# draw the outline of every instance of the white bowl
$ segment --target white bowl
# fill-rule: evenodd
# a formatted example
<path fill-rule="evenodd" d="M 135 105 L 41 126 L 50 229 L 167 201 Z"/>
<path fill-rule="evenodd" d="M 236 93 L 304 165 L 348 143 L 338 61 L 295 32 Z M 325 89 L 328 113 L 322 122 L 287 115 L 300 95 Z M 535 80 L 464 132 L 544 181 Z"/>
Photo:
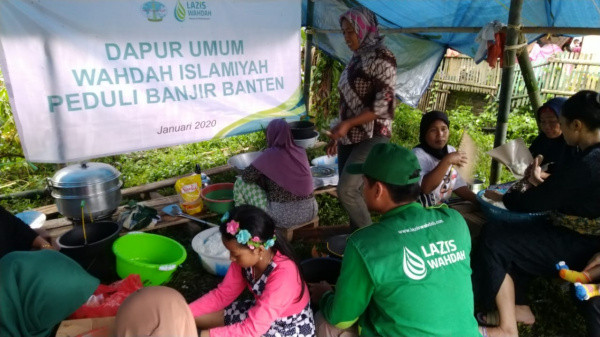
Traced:
<path fill-rule="evenodd" d="M 316 144 L 319 134 L 317 131 L 313 131 L 313 137 L 304 139 L 293 139 L 293 140 L 296 145 L 306 149 L 311 148 Z"/>
<path fill-rule="evenodd" d="M 219 276 L 224 276 L 228 269 L 231 261 L 230 260 L 229 253 L 222 243 L 218 244 L 221 236 L 218 227 L 213 227 L 198 233 L 193 239 L 191 244 L 193 249 L 199 256 L 203 267 L 211 274 Z M 225 250 L 226 254 L 219 254 L 214 252 L 214 248 L 218 248 L 219 252 Z M 213 241 L 218 237 L 218 242 Z"/>
<path fill-rule="evenodd" d="M 44 224 L 46 219 L 46 215 L 43 213 L 37 211 L 29 210 L 31 211 L 26 211 L 16 214 L 15 216 L 20 219 L 25 223 L 29 225 L 32 229 L 36 229 L 41 228 Z"/>

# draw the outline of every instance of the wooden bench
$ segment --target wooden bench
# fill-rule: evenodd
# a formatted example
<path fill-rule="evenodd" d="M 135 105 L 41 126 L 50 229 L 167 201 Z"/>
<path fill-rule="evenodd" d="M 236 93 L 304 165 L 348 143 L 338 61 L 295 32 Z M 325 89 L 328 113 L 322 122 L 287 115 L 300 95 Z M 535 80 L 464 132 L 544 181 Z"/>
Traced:
<path fill-rule="evenodd" d="M 311 225 L 312 228 L 317 228 L 319 223 L 319 218 L 320 217 L 316 216 L 314 218 L 307 222 L 295 225 L 291 227 L 287 228 L 279 228 L 277 229 L 286 239 L 290 243 L 293 238 L 294 230 L 295 230 Z"/>
<path fill-rule="evenodd" d="M 145 206 L 154 208 L 158 210 L 161 217 L 161 219 L 154 227 L 141 229 L 140 231 L 150 231 L 175 225 L 191 222 L 190 220 L 182 217 L 170 216 L 161 212 L 162 208 L 167 205 L 179 203 L 179 195 L 173 195 L 171 196 L 161 197 L 141 202 L 139 203 Z M 51 238 L 56 238 L 74 227 L 71 220 L 65 217 L 46 221 L 42 228 L 47 231 Z M 215 213 L 204 212 L 193 216 L 199 219 L 215 216 Z M 120 206 L 112 216 L 112 220 L 117 221 L 119 214 L 125 210 L 125 206 Z"/>

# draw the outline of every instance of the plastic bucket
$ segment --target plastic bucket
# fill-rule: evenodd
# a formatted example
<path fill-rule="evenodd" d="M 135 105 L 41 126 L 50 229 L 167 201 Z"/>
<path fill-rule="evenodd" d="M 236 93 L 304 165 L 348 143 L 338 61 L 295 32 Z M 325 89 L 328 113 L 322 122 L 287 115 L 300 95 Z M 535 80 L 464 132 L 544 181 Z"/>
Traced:
<path fill-rule="evenodd" d="M 231 262 L 228 253 L 226 257 L 222 256 L 212 255 L 206 252 L 207 250 L 203 247 L 211 236 L 219 231 L 219 227 L 213 227 L 200 232 L 194 237 L 191 244 L 193 249 L 198 255 L 205 270 L 214 275 L 221 276 L 225 276 Z M 227 248 L 222 247 L 223 249 Z"/>
<path fill-rule="evenodd" d="M 57 241 L 61 252 L 77 262 L 92 275 L 102 280 L 106 278 L 110 279 L 110 276 L 114 276 L 115 264 L 114 256 L 111 250 L 113 243 L 117 238 L 120 231 L 121 227 L 118 223 L 109 221 L 97 221 L 97 222 L 85 224 L 87 244 L 85 244 L 82 225 L 78 225 L 60 236 Z"/>
<path fill-rule="evenodd" d="M 219 214 L 223 214 L 233 208 L 234 204 L 233 197 L 233 191 L 234 183 L 216 183 L 203 188 L 201 194 L 205 204 L 211 211 Z"/>
<path fill-rule="evenodd" d="M 187 256 L 185 248 L 180 244 L 174 240 L 160 235 L 138 232 L 133 232 L 125 235 L 116 240 L 113 245 L 113 251 L 116 256 L 116 269 L 119 277 L 124 278 L 131 274 L 139 274 L 145 286 L 152 285 L 159 285 L 169 281 L 173 273 L 180 264 L 184 262 Z"/>

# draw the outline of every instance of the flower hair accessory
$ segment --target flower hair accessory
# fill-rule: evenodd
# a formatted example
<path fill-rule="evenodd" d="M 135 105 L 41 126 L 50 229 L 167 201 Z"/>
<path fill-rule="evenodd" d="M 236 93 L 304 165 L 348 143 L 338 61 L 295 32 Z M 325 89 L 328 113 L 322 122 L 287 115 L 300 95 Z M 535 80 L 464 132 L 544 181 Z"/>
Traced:
<path fill-rule="evenodd" d="M 252 250 L 261 246 L 265 247 L 265 249 L 272 247 L 275 243 L 276 238 L 275 234 L 271 239 L 267 240 L 263 243 L 257 235 L 253 237 L 248 230 L 244 229 L 240 229 L 240 224 L 235 220 L 230 220 L 226 225 L 226 232 L 234 236 L 238 243 L 248 245 L 248 248 Z"/>

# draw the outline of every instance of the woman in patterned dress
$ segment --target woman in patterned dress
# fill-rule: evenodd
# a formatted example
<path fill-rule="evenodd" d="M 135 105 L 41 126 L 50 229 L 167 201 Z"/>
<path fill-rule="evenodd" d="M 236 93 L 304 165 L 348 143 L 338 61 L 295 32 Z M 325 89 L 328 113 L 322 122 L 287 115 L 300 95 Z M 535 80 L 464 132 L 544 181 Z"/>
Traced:
<path fill-rule="evenodd" d="M 224 245 L 230 252 L 231 264 L 223 280 L 218 287 L 189 305 L 202 337 L 236 336 L 245 337 L 259 336 L 278 337 L 292 336 L 301 337 L 315 336 L 315 327 L 309 301 L 309 293 L 298 266 L 293 257 L 291 249 L 285 240 L 275 235 L 275 221 L 264 211 L 254 206 L 242 205 L 224 215 L 220 228 Z M 250 300 L 236 300 L 244 289 L 249 289 L 254 298 Z"/>
<path fill-rule="evenodd" d="M 340 95 L 339 123 L 330 130 L 331 140 L 327 147 L 327 154 L 331 156 L 338 154 L 338 165 L 340 176 L 338 187 L 338 196 L 342 205 L 348 213 L 352 227 L 363 227 L 371 224 L 371 217 L 362 196 L 362 176 L 349 174 L 343 171 L 346 164 L 364 162 L 370 150 L 375 144 L 389 142 L 395 106 L 394 91 L 396 79 L 396 60 L 393 54 L 383 43 L 383 37 L 379 36 L 377 19 L 374 13 L 365 7 L 355 7 L 340 16 L 340 24 L 347 44 L 353 55 L 340 77 L 338 88 Z"/>

